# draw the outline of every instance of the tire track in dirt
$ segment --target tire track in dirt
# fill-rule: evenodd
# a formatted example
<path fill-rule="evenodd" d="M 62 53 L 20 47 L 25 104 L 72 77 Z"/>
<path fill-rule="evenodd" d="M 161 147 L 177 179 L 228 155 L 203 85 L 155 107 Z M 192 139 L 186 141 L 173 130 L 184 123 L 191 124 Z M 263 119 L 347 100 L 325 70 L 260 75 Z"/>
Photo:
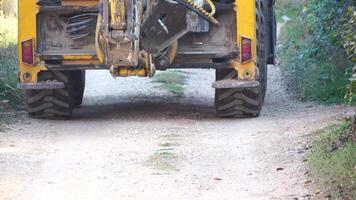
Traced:
<path fill-rule="evenodd" d="M 216 118 L 213 104 L 215 91 L 210 87 L 215 75 L 214 70 L 188 70 L 184 96 L 179 98 L 157 87 L 151 80 L 143 78 L 112 79 L 108 71 L 93 71 L 88 73 L 88 84 L 85 93 L 84 105 L 74 112 L 73 119 L 64 121 L 51 121 L 30 119 L 25 116 L 8 125 L 6 131 L 0 133 L 0 200 L 45 199 L 202 199 L 206 200 L 227 199 L 284 199 L 301 198 L 310 193 L 304 183 L 309 178 L 304 174 L 307 169 L 304 165 L 306 139 L 311 132 L 330 123 L 339 117 L 344 111 L 343 106 L 322 106 L 311 103 L 303 103 L 292 99 L 284 92 L 279 67 L 269 67 L 269 88 L 264 108 L 261 117 L 249 119 L 222 119 Z"/>

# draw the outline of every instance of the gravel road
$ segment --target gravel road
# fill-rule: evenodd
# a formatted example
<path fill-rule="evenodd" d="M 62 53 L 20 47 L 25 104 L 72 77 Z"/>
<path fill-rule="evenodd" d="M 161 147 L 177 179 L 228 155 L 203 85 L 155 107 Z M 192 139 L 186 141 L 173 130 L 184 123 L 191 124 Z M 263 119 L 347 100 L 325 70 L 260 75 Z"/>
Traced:
<path fill-rule="evenodd" d="M 64 121 L 51 121 L 30 119 L 21 113 L 16 121 L 6 125 L 5 131 L 0 132 L 0 200 L 79 200 L 109 200 L 113 199 L 128 200 L 225 200 L 248 199 L 308 199 L 309 194 L 313 195 L 312 185 L 305 184 L 311 178 L 304 173 L 308 170 L 304 162 L 306 149 L 311 132 L 327 125 L 341 116 L 345 109 L 340 106 L 322 106 L 293 100 L 284 91 L 279 68 L 269 67 L 269 88 L 264 109 L 261 117 L 250 119 L 220 119 L 215 116 L 213 103 L 214 91 L 210 86 L 214 79 L 214 70 L 183 70 L 188 82 L 185 87 L 184 97 L 178 98 L 165 91 L 158 88 L 157 84 L 146 78 L 126 78 L 112 79 L 108 71 L 92 71 L 87 74 L 87 85 L 83 106 L 76 110 L 72 119 Z"/>

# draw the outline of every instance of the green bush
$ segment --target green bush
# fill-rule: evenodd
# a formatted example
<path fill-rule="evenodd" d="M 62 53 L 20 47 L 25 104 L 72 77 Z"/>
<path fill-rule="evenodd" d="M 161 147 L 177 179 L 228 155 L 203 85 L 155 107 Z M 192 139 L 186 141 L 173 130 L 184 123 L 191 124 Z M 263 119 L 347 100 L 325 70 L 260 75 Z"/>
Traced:
<path fill-rule="evenodd" d="M 350 77 L 355 55 L 355 44 L 356 38 L 353 33 L 355 32 L 355 24 L 351 22 L 354 18 L 354 2 L 346 0 L 310 0 L 306 2 L 302 1 L 280 0 L 277 4 L 292 2 L 292 10 L 283 11 L 283 6 L 280 13 L 289 15 L 291 20 L 287 22 L 280 35 L 279 56 L 282 64 L 282 68 L 289 87 L 298 95 L 309 100 L 316 100 L 328 102 L 343 102 L 346 91 L 346 86 L 349 82 L 348 78 Z"/>
<path fill-rule="evenodd" d="M 17 103 L 13 101 L 16 101 L 20 96 L 18 90 L 16 89 L 17 77 L 17 46 L 15 45 L 10 45 L 6 47 L 0 47 L 0 59 L 1 57 L 0 66 L 0 99 L 6 99 L 11 100 L 12 103 Z M 0 41 L 3 36 L 1 33 L 0 35 Z"/>
<path fill-rule="evenodd" d="M 277 21 L 279 22 L 283 22 L 282 16 L 292 16 L 296 13 L 299 12 L 302 7 L 300 6 L 302 5 L 300 1 L 292 0 L 277 0 L 276 7 L 276 11 Z"/>
<path fill-rule="evenodd" d="M 347 0 L 325 0 L 321 1 L 317 0 L 310 0 L 309 6 L 309 10 L 307 13 L 307 22 L 308 28 L 310 32 L 310 36 L 313 42 L 317 42 L 321 45 L 330 48 L 337 46 L 337 47 L 344 48 L 346 53 L 348 54 L 350 60 L 355 62 L 356 56 L 356 37 L 355 33 L 356 29 L 356 14 L 354 8 L 355 1 Z"/>
<path fill-rule="evenodd" d="M 10 100 L 11 105 L 15 105 L 19 103 L 21 98 L 21 92 L 16 88 L 17 80 L 17 33 L 16 18 L 11 18 L 5 19 L 0 17 L 0 100 Z"/>

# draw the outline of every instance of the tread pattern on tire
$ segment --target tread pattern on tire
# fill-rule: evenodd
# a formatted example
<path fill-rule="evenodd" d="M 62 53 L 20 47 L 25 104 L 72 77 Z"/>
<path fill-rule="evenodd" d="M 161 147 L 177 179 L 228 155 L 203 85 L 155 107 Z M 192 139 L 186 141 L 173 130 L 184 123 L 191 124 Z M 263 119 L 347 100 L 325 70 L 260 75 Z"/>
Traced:
<path fill-rule="evenodd" d="M 256 117 L 260 114 L 266 92 L 267 86 L 267 70 L 266 39 L 266 30 L 267 26 L 265 17 L 266 15 L 266 11 L 265 6 L 268 6 L 266 1 L 262 0 L 256 0 L 256 26 L 257 48 L 257 64 L 260 87 L 251 89 L 216 89 L 215 98 L 215 105 L 218 116 L 223 117 L 237 118 L 252 117 Z M 236 70 L 232 69 L 222 69 L 220 70 L 216 70 L 216 79 L 219 80 L 237 78 Z"/>
<path fill-rule="evenodd" d="M 241 118 L 248 117 L 253 117 L 258 116 L 261 109 L 262 100 L 260 98 L 262 97 L 261 92 L 261 88 L 256 88 L 252 89 L 216 89 L 215 103 L 217 114 L 221 117 Z M 222 70 L 217 70 L 216 74 L 218 80 L 226 79 L 227 77 L 231 76 L 231 72 L 235 72 L 235 76 L 237 76 L 236 71 L 228 69 Z"/>
<path fill-rule="evenodd" d="M 79 106 L 82 104 L 83 100 L 84 93 L 85 87 L 85 79 L 86 75 L 84 70 L 82 71 L 74 71 L 72 72 L 73 74 L 75 84 L 73 85 L 74 95 L 74 106 Z"/>
<path fill-rule="evenodd" d="M 39 81 L 55 80 L 63 82 L 65 84 L 65 88 L 61 89 L 45 90 L 26 90 L 26 102 L 27 110 L 31 117 L 45 119 L 50 119 L 67 118 L 72 114 L 72 110 L 74 105 L 72 95 L 73 91 L 72 86 L 73 85 L 72 81 L 71 72 L 43 72 L 39 74 Z"/>

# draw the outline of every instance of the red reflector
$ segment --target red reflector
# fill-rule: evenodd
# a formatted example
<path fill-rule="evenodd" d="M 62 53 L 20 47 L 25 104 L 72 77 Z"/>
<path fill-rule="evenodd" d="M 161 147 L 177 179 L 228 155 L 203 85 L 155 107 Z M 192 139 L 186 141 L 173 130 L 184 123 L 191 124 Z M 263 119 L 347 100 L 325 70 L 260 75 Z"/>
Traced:
<path fill-rule="evenodd" d="M 32 40 L 29 40 L 22 42 L 22 61 L 23 63 L 32 65 L 33 63 L 33 44 Z"/>
<path fill-rule="evenodd" d="M 241 62 L 243 63 L 248 61 L 252 59 L 252 46 L 251 42 L 252 43 L 251 39 L 246 38 L 242 38 L 241 45 Z"/>

